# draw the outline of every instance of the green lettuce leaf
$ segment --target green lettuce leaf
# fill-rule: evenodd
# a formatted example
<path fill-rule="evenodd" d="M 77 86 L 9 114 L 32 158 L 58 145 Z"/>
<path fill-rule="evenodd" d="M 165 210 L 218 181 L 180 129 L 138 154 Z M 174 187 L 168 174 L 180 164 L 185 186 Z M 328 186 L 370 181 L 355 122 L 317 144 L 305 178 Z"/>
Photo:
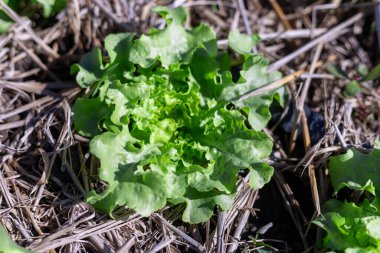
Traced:
<path fill-rule="evenodd" d="M 73 113 L 72 114 L 74 122 L 74 126 L 81 135 L 89 137 L 93 137 L 101 133 L 101 129 L 99 125 L 100 121 L 109 117 L 110 113 L 110 109 L 108 108 L 107 104 L 102 101 L 98 98 L 90 99 L 86 99 L 78 98 L 72 109 Z M 94 110 L 95 107 L 98 110 Z"/>
<path fill-rule="evenodd" d="M 129 70 L 133 70 L 133 65 L 129 60 L 129 54 L 130 50 L 135 34 L 131 33 L 120 33 L 118 34 L 111 34 L 106 37 L 105 42 L 105 48 L 107 51 L 111 63 L 122 65 L 121 67 L 123 67 L 125 71 Z"/>
<path fill-rule="evenodd" d="M 86 88 L 97 81 L 101 78 L 103 74 L 103 70 L 102 57 L 101 52 L 99 48 L 94 48 L 93 50 L 83 56 L 79 64 L 74 64 L 71 68 L 71 74 L 76 74 L 76 81 L 82 88 Z"/>
<path fill-rule="evenodd" d="M 260 40 L 260 38 L 256 35 L 250 35 L 242 34 L 237 30 L 233 30 L 235 31 L 230 32 L 228 38 L 228 44 L 232 49 L 238 53 L 243 55 L 251 53 L 252 49 Z"/>
<path fill-rule="evenodd" d="M 380 149 L 375 149 L 369 153 L 365 154 L 355 149 L 349 149 L 346 154 L 339 155 L 330 159 L 329 164 L 330 179 L 336 193 L 337 192 L 344 187 L 348 187 L 355 190 L 365 190 L 375 195 L 376 194 L 375 189 L 380 190 L 380 165 L 379 161 L 380 157 Z"/>
<path fill-rule="evenodd" d="M 266 61 L 256 55 L 247 57 L 243 70 L 240 73 L 240 78 L 238 82 L 227 85 L 223 90 L 218 100 L 230 101 L 235 99 L 235 105 L 243 109 L 248 115 L 248 120 L 252 128 L 259 131 L 265 127 L 271 118 L 271 114 L 269 108 L 275 98 L 278 101 L 280 105 L 284 106 L 284 88 L 280 88 L 276 90 L 265 93 L 261 95 L 251 96 L 244 100 L 236 100 L 243 95 L 251 91 L 259 88 L 281 78 L 281 72 L 275 71 L 268 74 L 267 67 L 268 65 Z"/>
<path fill-rule="evenodd" d="M 215 191 L 201 192 L 194 189 L 189 189 L 185 195 L 187 205 L 182 217 L 183 221 L 191 223 L 198 223 L 206 221 L 212 216 L 213 212 L 214 206 L 217 205 L 223 210 L 227 210 L 231 208 L 233 204 L 234 200 L 234 194 L 228 195 L 221 192 Z"/>
<path fill-rule="evenodd" d="M 324 245 L 331 249 L 340 251 L 351 252 L 354 250 L 367 250 L 364 252 L 369 252 L 372 250 L 377 250 L 374 252 L 378 252 L 380 243 L 379 236 L 379 229 L 378 225 L 380 220 L 380 213 L 378 208 L 366 200 L 366 201 L 358 205 L 353 203 L 343 202 L 343 203 L 335 199 L 332 199 L 325 204 L 323 217 L 316 221 L 313 222 L 323 228 L 327 232 L 327 236 L 324 239 Z"/>
<path fill-rule="evenodd" d="M 205 43 L 212 44 L 211 50 L 216 51 L 216 37 L 214 32 L 208 27 L 203 24 L 196 28 L 191 30 L 186 30 L 182 25 L 185 18 L 183 11 L 167 11 L 171 9 L 161 7 L 156 9 L 162 16 L 162 14 L 173 21 L 163 30 L 155 30 L 147 35 L 142 35 L 140 39 L 136 40 L 131 49 L 130 54 L 130 58 L 131 62 L 138 64 L 144 68 L 149 68 L 159 59 L 163 67 L 167 68 L 174 63 L 189 63 L 193 54 L 198 47 Z"/>

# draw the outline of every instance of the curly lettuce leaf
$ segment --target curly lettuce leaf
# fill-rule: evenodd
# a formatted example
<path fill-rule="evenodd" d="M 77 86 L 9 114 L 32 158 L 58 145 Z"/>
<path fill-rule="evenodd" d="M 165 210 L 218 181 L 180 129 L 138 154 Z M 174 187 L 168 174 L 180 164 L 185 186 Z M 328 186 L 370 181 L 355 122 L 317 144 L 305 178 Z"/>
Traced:
<path fill-rule="evenodd" d="M 323 217 L 318 220 L 313 222 L 323 228 L 327 232 L 327 236 L 324 239 L 324 246 L 331 249 L 340 251 L 351 252 L 359 249 L 364 252 L 372 252 L 370 251 L 379 252 L 380 240 L 379 234 L 380 228 L 378 225 L 380 221 L 380 216 L 379 207 L 366 200 L 362 203 L 357 205 L 353 203 L 341 202 L 335 199 L 332 199 L 325 204 Z"/>
<path fill-rule="evenodd" d="M 211 51 L 216 51 L 216 37 L 212 29 L 207 26 L 202 24 L 197 28 L 190 30 L 185 29 L 182 24 L 186 17 L 182 11 L 169 11 L 170 9 L 163 7 L 159 7 L 156 11 L 167 18 L 169 18 L 171 21 L 164 30 L 155 30 L 147 35 L 142 35 L 140 39 L 136 40 L 130 51 L 130 61 L 145 68 L 150 67 L 159 59 L 163 67 L 167 68 L 171 65 L 177 63 L 183 64 L 185 63 L 189 63 L 196 49 L 203 44 L 207 43 Z"/>

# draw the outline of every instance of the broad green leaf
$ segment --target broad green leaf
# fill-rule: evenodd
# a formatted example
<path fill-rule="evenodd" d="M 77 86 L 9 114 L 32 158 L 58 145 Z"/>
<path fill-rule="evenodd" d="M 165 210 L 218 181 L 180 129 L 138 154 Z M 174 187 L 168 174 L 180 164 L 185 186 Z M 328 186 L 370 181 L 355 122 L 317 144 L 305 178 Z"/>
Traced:
<path fill-rule="evenodd" d="M 330 179 L 335 191 L 336 192 L 345 187 L 357 190 L 365 190 L 375 195 L 375 188 L 380 191 L 380 149 L 375 149 L 368 154 L 365 154 L 355 149 L 349 149 L 346 154 L 344 154 L 330 158 L 329 165 Z"/>
<path fill-rule="evenodd" d="M 233 83 L 224 88 L 223 92 L 218 100 L 233 101 L 237 99 L 241 96 L 255 89 L 259 88 L 276 80 L 282 77 L 281 76 L 280 72 L 275 71 L 275 72 L 268 73 L 267 68 L 267 63 L 264 61 L 260 61 L 250 66 L 246 69 L 243 69 L 240 73 L 241 77 L 237 83 Z M 267 93 L 263 95 L 268 95 Z"/>
<path fill-rule="evenodd" d="M 21 247 L 14 243 L 8 235 L 4 228 L 1 225 L 0 228 L 0 238 L 2 242 L 0 245 L 0 253 L 32 253 L 32 251 L 30 251 Z"/>
<path fill-rule="evenodd" d="M 204 192 L 200 192 L 194 189 L 190 189 L 185 193 L 186 203 L 186 208 L 182 216 L 182 220 L 189 223 L 194 224 L 205 222 L 211 218 L 213 211 L 215 205 L 219 206 L 222 210 L 227 210 L 231 208 L 234 201 L 234 195 L 230 195 L 224 194 L 220 192 L 214 191 Z"/>
<path fill-rule="evenodd" d="M 234 104 L 241 108 L 244 108 L 248 116 L 248 120 L 252 128 L 256 130 L 260 130 L 264 128 L 271 118 L 271 114 L 269 108 L 272 103 L 274 98 L 278 100 L 282 104 L 284 104 L 284 93 L 283 88 L 260 95 L 250 97 L 242 101 L 236 101 L 240 97 L 245 94 L 281 78 L 281 72 L 275 72 L 267 73 L 267 63 L 264 61 L 260 61 L 256 62 L 252 61 L 253 66 L 246 65 L 246 69 L 241 70 L 241 77 L 238 83 L 229 85 L 224 89 L 218 100 L 233 101 L 235 100 Z M 252 57 L 248 58 L 252 60 Z"/>
<path fill-rule="evenodd" d="M 208 156 L 209 159 L 214 162 L 212 168 L 210 175 L 203 175 L 207 180 L 203 182 L 199 180 L 198 185 L 193 182 L 189 181 L 189 185 L 197 189 L 205 189 L 202 191 L 206 191 L 214 189 L 228 193 L 234 193 L 236 190 L 236 185 L 237 175 L 240 169 L 249 167 L 242 166 L 235 160 L 239 160 L 232 154 L 227 155 L 222 151 L 216 148 L 212 148 Z M 213 187 L 205 188 L 210 185 Z"/>
<path fill-rule="evenodd" d="M 103 102 L 99 98 L 89 99 L 82 99 L 77 99 L 72 108 L 72 114 L 74 122 L 74 125 L 77 130 L 79 134 L 89 137 L 93 137 L 101 133 L 101 129 L 99 125 L 100 121 L 109 117 L 110 113 L 110 108 Z"/>
<path fill-rule="evenodd" d="M 111 34 L 106 37 L 105 42 L 105 48 L 107 51 L 111 63 L 119 64 L 123 65 L 124 68 L 128 68 L 124 70 L 127 70 L 132 69 L 133 66 L 129 60 L 129 55 L 130 47 L 132 46 L 132 42 L 135 35 L 134 33 L 119 33 L 117 34 Z"/>
<path fill-rule="evenodd" d="M 95 48 L 83 56 L 78 64 L 74 64 L 71 68 L 71 74 L 76 74 L 76 81 L 82 88 L 86 88 L 97 81 L 101 78 L 103 74 L 103 70 L 102 57 L 101 52 L 99 48 Z"/>
<path fill-rule="evenodd" d="M 266 163 L 263 163 L 259 164 L 253 164 L 251 167 L 250 172 L 249 183 L 252 189 L 259 189 L 263 187 L 266 183 L 268 183 L 273 175 L 274 171 L 273 167 L 270 166 Z"/>
<path fill-rule="evenodd" d="M 223 88 L 223 84 L 215 84 L 216 80 L 215 79 L 219 77 L 219 73 L 217 72 L 219 68 L 219 64 L 217 60 L 208 53 L 204 48 L 199 48 L 194 54 L 192 60 L 190 64 L 190 68 L 192 76 L 198 84 L 202 84 L 200 87 L 200 91 L 205 99 L 215 99 L 220 96 Z"/>
<path fill-rule="evenodd" d="M 252 49 L 260 40 L 260 38 L 256 35 L 250 35 L 242 34 L 237 30 L 233 30 L 235 31 L 230 32 L 228 38 L 228 44 L 232 49 L 238 53 L 243 55 L 248 54 L 246 55 L 251 54 Z"/>

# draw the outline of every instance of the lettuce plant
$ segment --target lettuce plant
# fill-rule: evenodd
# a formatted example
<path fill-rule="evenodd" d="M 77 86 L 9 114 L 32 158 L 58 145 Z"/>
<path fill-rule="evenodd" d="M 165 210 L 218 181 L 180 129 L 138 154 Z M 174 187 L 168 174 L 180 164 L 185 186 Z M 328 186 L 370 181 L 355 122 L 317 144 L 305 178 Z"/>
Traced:
<path fill-rule="evenodd" d="M 191 223 L 204 222 L 210 218 L 216 205 L 225 211 L 231 207 L 236 191 L 237 175 L 241 169 L 248 169 L 250 173 L 250 186 L 258 189 L 270 180 L 274 170 L 263 160 L 271 154 L 272 142 L 262 130 L 271 117 L 269 107 L 275 98 L 282 105 L 282 89 L 238 102 L 240 95 L 282 77 L 279 72 L 267 73 L 267 64 L 260 56 L 249 53 L 256 42 L 256 38 L 233 31 L 229 37 L 229 46 L 244 58 L 239 76 L 233 81 L 229 54 L 217 50 L 216 35 L 212 29 L 203 24 L 193 29 L 184 29 L 183 24 L 186 19 L 186 13 L 183 8 L 173 9 L 158 7 L 152 10 L 164 17 L 167 24 L 163 30 L 153 29 L 149 34 L 136 38 L 135 33 L 111 34 L 104 40 L 107 57 L 103 57 L 100 49 L 96 48 L 84 56 L 72 69 L 80 86 L 91 91 L 87 98 L 78 98 L 72 108 L 75 127 L 80 134 L 91 137 L 90 152 L 100 160 L 99 177 L 109 185 L 101 194 L 91 190 L 86 200 L 99 210 L 112 214 L 114 209 L 125 205 L 146 216 L 168 204 L 184 203 L 186 207 L 183 214 L 183 221 Z"/>
<path fill-rule="evenodd" d="M 356 253 L 375 253 L 380 252 L 380 153 L 380 149 L 376 148 L 369 154 L 364 154 L 354 149 L 347 150 L 347 153 L 331 158 L 329 164 L 329 170 L 332 185 L 336 193 L 343 188 L 347 187 L 354 191 L 364 191 L 368 193 L 372 196 L 359 203 L 345 201 L 343 202 L 336 199 L 329 200 L 324 206 L 324 211 L 322 217 L 314 222 L 325 230 L 327 234 L 324 239 L 324 246 L 337 252 Z"/>

